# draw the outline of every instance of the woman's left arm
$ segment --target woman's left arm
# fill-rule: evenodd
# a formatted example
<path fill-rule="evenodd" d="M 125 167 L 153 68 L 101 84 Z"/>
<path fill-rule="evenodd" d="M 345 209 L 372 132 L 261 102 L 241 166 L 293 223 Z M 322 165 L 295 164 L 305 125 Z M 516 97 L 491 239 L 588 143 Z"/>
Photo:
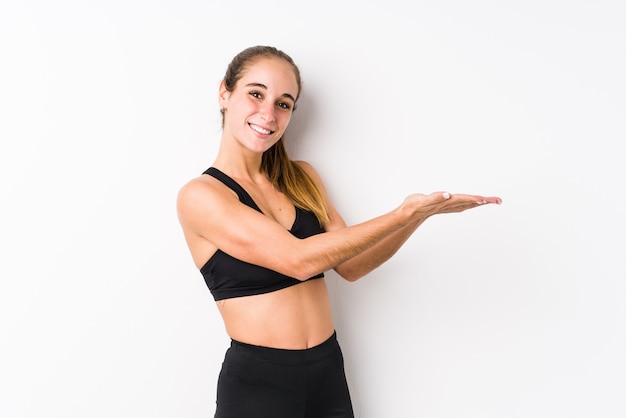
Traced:
<path fill-rule="evenodd" d="M 369 273 L 391 258 L 413 233 L 425 220 L 421 220 L 408 225 L 402 229 L 395 232 L 372 247 L 362 252 L 358 255 L 334 267 L 334 269 L 340 276 L 349 281 L 356 281 Z"/>
<path fill-rule="evenodd" d="M 421 219 L 410 224 L 396 231 L 370 248 L 342 263 L 333 268 L 340 276 L 349 281 L 355 281 L 369 273 L 391 258 L 422 223 L 426 219 Z M 319 175 L 311 165 L 302 161 L 296 162 L 311 176 L 320 190 L 326 202 L 328 208 L 329 220 L 323 227 L 327 232 L 344 228 L 347 226 L 338 212 L 329 199 L 326 189 Z"/>

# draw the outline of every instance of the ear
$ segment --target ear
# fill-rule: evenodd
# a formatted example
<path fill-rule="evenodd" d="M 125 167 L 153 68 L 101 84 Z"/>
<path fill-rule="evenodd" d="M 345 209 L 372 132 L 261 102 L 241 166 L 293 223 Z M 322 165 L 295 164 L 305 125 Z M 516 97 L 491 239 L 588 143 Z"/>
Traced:
<path fill-rule="evenodd" d="M 226 88 L 225 82 L 223 79 L 220 83 L 219 88 L 219 103 L 220 109 L 224 110 L 225 109 L 227 108 L 227 104 L 230 93 Z"/>

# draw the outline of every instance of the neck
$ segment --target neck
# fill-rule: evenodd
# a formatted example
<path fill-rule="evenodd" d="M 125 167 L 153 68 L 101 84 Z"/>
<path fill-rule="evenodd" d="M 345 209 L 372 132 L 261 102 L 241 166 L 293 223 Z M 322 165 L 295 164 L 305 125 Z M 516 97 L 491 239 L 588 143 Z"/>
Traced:
<path fill-rule="evenodd" d="M 262 154 L 249 151 L 240 147 L 233 149 L 222 142 L 213 166 L 219 169 L 230 176 L 239 178 L 248 179 L 257 182 L 261 177 L 266 180 L 266 174 L 261 170 Z"/>

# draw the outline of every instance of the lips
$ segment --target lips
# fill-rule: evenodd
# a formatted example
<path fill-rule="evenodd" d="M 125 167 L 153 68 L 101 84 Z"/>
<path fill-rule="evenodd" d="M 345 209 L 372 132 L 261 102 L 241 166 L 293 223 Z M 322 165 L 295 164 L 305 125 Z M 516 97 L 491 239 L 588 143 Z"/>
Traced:
<path fill-rule="evenodd" d="M 257 125 L 250 123 L 249 124 L 249 125 L 254 131 L 264 135 L 269 135 L 273 133 L 274 131 L 269 130 Z"/>

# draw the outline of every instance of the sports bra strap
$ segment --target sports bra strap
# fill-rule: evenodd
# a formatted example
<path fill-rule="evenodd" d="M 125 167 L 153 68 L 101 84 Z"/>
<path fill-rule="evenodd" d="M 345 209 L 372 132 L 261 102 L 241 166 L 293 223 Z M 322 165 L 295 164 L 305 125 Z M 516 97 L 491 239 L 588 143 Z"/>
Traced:
<path fill-rule="evenodd" d="M 251 197 L 245 190 L 245 189 L 234 180 L 230 177 L 218 169 L 214 167 L 210 167 L 203 173 L 211 176 L 215 178 L 220 181 L 237 194 L 240 201 L 250 207 L 260 212 L 262 212 L 261 210 Z"/>

